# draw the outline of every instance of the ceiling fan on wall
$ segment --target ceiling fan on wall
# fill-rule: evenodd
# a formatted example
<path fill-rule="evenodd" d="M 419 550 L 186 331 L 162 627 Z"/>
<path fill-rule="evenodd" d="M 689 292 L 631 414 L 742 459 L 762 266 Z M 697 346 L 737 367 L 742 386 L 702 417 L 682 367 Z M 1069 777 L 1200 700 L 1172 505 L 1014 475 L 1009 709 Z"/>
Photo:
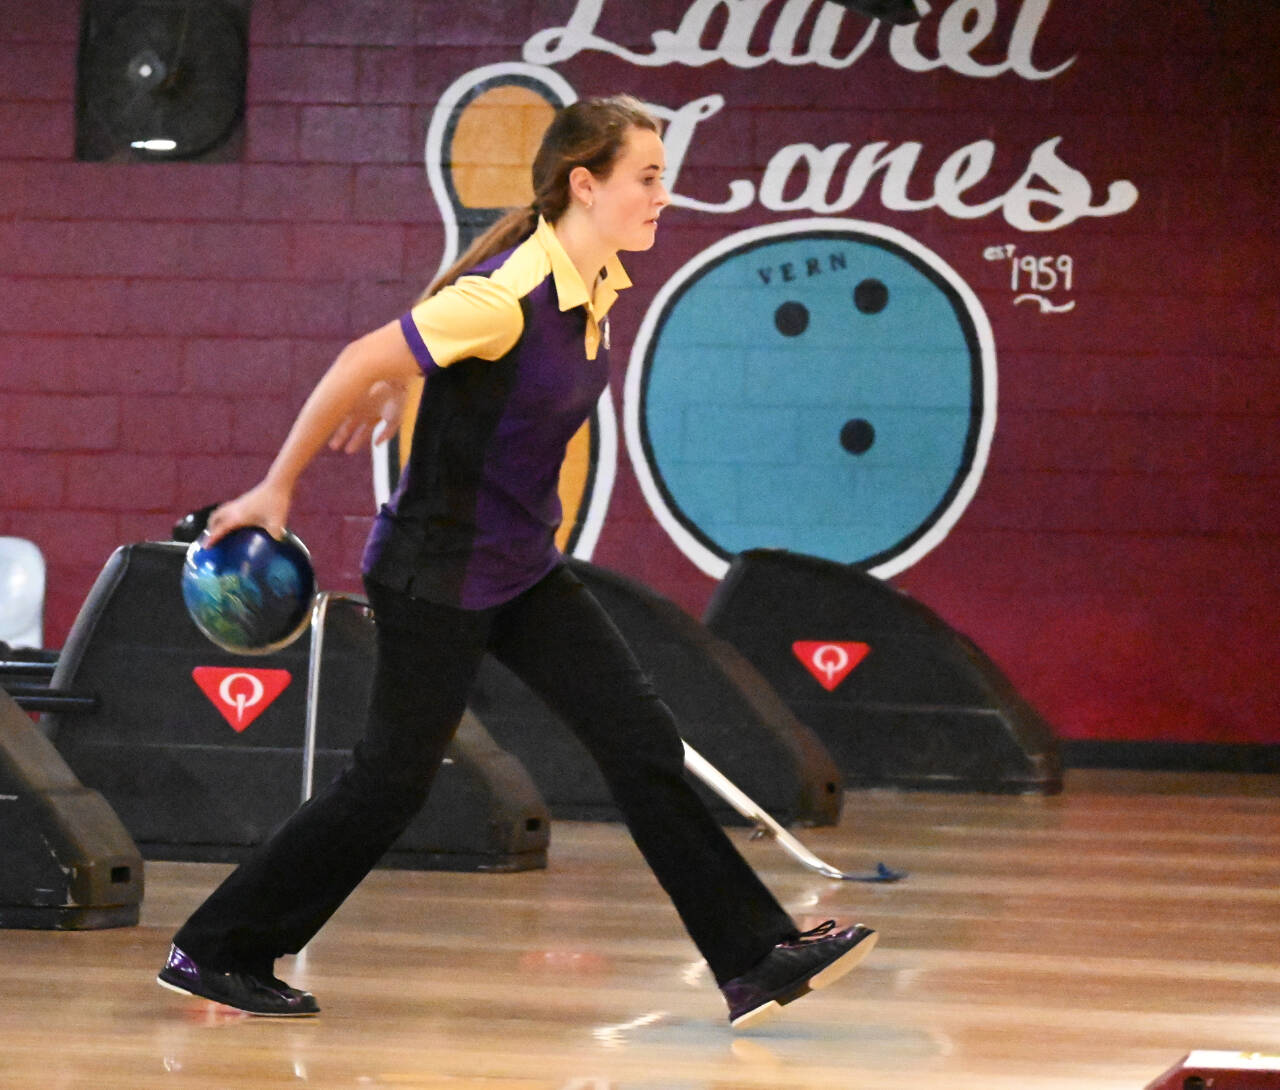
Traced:
<path fill-rule="evenodd" d="M 243 114 L 247 65 L 247 3 L 234 4 L 226 0 L 86 0 L 78 65 L 77 114 L 77 158 L 84 160 L 145 161 L 235 157 L 214 155 L 238 134 Z"/>

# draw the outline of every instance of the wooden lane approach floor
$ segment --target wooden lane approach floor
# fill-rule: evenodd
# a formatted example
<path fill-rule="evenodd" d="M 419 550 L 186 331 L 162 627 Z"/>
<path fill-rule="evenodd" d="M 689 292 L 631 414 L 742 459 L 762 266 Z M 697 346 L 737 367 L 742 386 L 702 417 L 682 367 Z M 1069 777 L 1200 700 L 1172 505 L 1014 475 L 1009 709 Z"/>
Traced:
<path fill-rule="evenodd" d="M 799 834 L 820 856 L 846 869 L 865 869 L 880 860 L 912 872 L 900 885 L 835 883 L 802 870 L 773 845 L 731 834 L 805 928 L 830 916 L 857 918 L 881 930 L 881 944 L 865 964 L 838 984 L 789 1007 L 785 1017 L 747 1034 L 730 1031 L 718 993 L 620 825 L 555 823 L 550 869 L 516 876 L 377 871 L 298 961 L 282 961 L 282 976 L 315 991 L 325 1012 L 311 1020 L 256 1020 L 162 990 L 152 982 L 172 931 L 227 869 L 211 864 L 150 863 L 140 927 L 98 932 L 0 932 L 0 1087 L 104 1089 L 317 1087 L 530 1090 L 945 1087 L 951 1090 L 1138 1090 L 1195 1048 L 1280 1053 L 1280 778 L 1172 777 L 1076 772 L 1058 798 L 851 792 L 841 826 Z"/>

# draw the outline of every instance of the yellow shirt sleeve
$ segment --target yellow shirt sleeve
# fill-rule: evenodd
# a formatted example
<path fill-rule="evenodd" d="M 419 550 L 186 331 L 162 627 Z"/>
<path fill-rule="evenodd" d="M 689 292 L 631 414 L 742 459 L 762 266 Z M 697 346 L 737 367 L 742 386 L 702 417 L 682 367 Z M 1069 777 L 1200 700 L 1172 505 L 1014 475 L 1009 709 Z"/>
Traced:
<path fill-rule="evenodd" d="M 461 277 L 454 283 L 414 306 L 401 322 L 406 337 L 424 372 L 446 367 L 460 359 L 475 357 L 494 361 L 511 350 L 523 331 L 523 314 L 518 298 L 508 285 L 491 277 L 470 275 Z"/>

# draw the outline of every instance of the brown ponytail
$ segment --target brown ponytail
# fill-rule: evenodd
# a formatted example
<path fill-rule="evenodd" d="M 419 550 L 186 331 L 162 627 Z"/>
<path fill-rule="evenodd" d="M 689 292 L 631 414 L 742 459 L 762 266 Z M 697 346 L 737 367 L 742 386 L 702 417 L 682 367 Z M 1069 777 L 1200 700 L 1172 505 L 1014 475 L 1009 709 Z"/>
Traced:
<path fill-rule="evenodd" d="M 533 233 L 540 215 L 553 224 L 565 213 L 570 201 L 569 175 L 575 167 L 582 166 L 601 179 L 607 178 L 622 151 L 630 128 L 640 128 L 659 133 L 658 121 L 631 95 L 617 95 L 609 97 L 582 100 L 558 111 L 544 135 L 531 170 L 535 198 L 530 206 L 510 210 L 472 244 L 456 261 L 429 285 L 418 300 L 428 298 L 492 255 L 515 246 Z"/>
<path fill-rule="evenodd" d="M 510 209 L 495 223 L 471 243 L 465 252 L 443 273 L 435 279 L 419 297 L 419 302 L 428 298 L 492 255 L 514 246 L 532 234 L 536 227 L 538 214 L 532 206 Z"/>

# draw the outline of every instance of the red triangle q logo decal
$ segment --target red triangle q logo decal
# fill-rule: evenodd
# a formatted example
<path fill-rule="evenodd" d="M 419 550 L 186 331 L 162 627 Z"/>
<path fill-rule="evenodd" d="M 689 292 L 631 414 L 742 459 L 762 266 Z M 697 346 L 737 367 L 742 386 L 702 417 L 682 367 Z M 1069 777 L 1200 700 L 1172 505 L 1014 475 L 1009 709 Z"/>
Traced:
<path fill-rule="evenodd" d="M 834 691 L 852 671 L 870 653 L 870 645 L 861 642 L 823 641 L 798 641 L 792 644 L 792 651 L 819 683 L 828 691 Z"/>
<path fill-rule="evenodd" d="M 282 669 L 248 669 L 240 667 L 205 667 L 193 668 L 193 678 L 208 698 L 235 731 L 242 732 L 261 714 L 290 683 L 291 673 Z"/>

